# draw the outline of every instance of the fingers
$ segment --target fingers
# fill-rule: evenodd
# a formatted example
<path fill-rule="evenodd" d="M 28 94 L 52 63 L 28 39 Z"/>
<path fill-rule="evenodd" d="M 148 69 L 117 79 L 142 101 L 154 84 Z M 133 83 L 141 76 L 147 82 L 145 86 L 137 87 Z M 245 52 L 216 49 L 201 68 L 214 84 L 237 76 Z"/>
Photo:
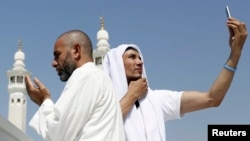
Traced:
<path fill-rule="evenodd" d="M 36 89 L 43 89 L 46 87 L 36 78 L 34 78 L 35 87 L 34 85 L 30 77 L 31 76 L 26 75 L 28 76 L 25 76 L 25 78 L 26 88 L 28 92 L 34 91 Z"/>
<path fill-rule="evenodd" d="M 232 28 L 228 27 L 230 37 L 233 37 L 234 36 L 234 32 Z"/>
<path fill-rule="evenodd" d="M 234 32 L 235 33 L 239 32 L 244 33 L 246 33 L 247 29 L 246 30 L 246 26 L 244 22 L 241 22 L 234 18 L 229 18 L 227 22 L 228 27 L 232 29 Z"/>
<path fill-rule="evenodd" d="M 47 88 L 36 78 L 34 78 L 34 85 L 29 75 L 27 75 L 26 77 L 25 75 L 25 79 L 26 89 L 28 94 L 33 102 L 34 102 L 38 105 L 40 106 L 44 100 L 50 98 L 50 94 Z"/>
<path fill-rule="evenodd" d="M 146 88 L 148 88 L 148 84 L 149 85 L 146 78 L 142 77 L 144 78 L 142 78 L 137 81 L 141 81 L 143 86 Z"/>
<path fill-rule="evenodd" d="M 34 81 L 35 83 L 38 87 L 38 89 L 42 89 L 46 87 L 36 78 L 34 78 Z"/>
<path fill-rule="evenodd" d="M 240 23 L 238 21 L 234 20 L 228 20 L 227 24 L 230 30 L 230 34 L 233 35 L 241 31 L 239 29 L 238 27 L 240 26 Z"/>
<path fill-rule="evenodd" d="M 148 84 L 149 85 L 146 78 L 141 78 L 142 81 L 145 82 L 147 88 L 148 88 Z"/>
<path fill-rule="evenodd" d="M 241 32 L 243 33 L 241 34 L 247 35 L 248 33 L 247 32 L 247 28 L 245 23 L 243 22 L 242 21 L 240 25 L 242 26 L 239 26 L 240 33 Z"/>
<path fill-rule="evenodd" d="M 227 25 L 229 29 L 230 37 L 230 46 L 234 44 L 234 46 L 237 42 L 239 45 L 243 45 L 246 39 L 248 34 L 247 32 L 247 28 L 245 23 L 238 20 L 234 18 L 229 18 L 227 22 Z M 234 41 L 235 43 L 232 42 Z"/>
<path fill-rule="evenodd" d="M 25 79 L 26 88 L 28 92 L 29 93 L 33 86 L 33 84 L 31 80 L 29 75 L 27 75 L 26 74 Z"/>

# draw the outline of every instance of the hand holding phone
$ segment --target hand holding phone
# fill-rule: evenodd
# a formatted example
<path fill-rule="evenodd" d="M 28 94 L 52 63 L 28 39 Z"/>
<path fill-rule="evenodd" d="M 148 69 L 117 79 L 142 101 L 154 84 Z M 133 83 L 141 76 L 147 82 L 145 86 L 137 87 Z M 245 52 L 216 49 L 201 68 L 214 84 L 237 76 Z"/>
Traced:
<path fill-rule="evenodd" d="M 226 6 L 226 13 L 228 18 L 232 17 L 231 16 L 229 8 L 229 6 Z"/>

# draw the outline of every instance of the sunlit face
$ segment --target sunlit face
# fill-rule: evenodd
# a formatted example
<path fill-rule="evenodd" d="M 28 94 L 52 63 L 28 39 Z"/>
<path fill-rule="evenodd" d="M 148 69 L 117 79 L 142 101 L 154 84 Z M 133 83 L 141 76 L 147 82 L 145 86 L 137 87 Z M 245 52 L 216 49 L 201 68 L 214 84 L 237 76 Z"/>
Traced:
<path fill-rule="evenodd" d="M 61 81 L 67 81 L 75 69 L 77 68 L 73 58 L 69 47 L 68 47 L 59 39 L 56 43 L 54 47 L 54 58 L 52 62 L 52 66 L 57 69 L 56 70 L 59 76 Z"/>
<path fill-rule="evenodd" d="M 128 82 L 133 81 L 131 80 L 136 80 L 140 78 L 141 78 L 143 69 L 143 63 L 140 56 L 138 51 L 133 48 L 130 48 L 126 51 L 125 52 L 122 57 L 123 57 L 124 66 L 126 75 Z"/>

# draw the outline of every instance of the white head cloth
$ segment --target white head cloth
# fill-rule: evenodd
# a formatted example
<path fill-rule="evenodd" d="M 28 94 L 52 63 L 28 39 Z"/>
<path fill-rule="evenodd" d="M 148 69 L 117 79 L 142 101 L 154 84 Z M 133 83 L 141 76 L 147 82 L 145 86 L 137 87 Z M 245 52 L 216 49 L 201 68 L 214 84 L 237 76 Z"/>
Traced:
<path fill-rule="evenodd" d="M 155 112 L 155 110 L 161 110 L 161 108 L 156 106 L 151 103 L 154 101 L 156 101 L 154 97 L 155 94 L 149 87 L 147 95 L 145 98 L 139 100 L 140 106 L 137 110 L 135 104 L 124 120 L 124 125 L 126 137 L 127 141 L 165 141 L 165 125 L 162 125 L 162 119 L 158 119 L 164 116 L 158 114 L 162 112 Z M 139 53 L 143 62 L 143 57 L 139 47 L 133 44 L 122 44 L 117 47 L 110 50 L 105 57 L 103 63 L 103 68 L 106 73 L 108 73 L 112 80 L 114 85 L 115 91 L 117 95 L 119 100 L 125 95 L 128 89 L 127 78 L 126 78 L 124 66 L 122 57 L 126 49 L 129 47 L 135 48 Z M 142 77 L 146 77 L 145 67 L 143 65 L 143 72 Z"/>

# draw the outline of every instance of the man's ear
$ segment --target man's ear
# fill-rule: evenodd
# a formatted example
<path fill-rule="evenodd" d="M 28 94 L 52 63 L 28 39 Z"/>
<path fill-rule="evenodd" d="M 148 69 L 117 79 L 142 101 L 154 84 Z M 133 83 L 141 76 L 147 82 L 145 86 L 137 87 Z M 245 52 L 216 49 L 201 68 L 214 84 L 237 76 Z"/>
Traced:
<path fill-rule="evenodd" d="M 81 52 L 81 47 L 78 43 L 74 45 L 73 48 L 73 54 L 74 58 L 78 60 L 79 58 L 80 60 Z"/>

